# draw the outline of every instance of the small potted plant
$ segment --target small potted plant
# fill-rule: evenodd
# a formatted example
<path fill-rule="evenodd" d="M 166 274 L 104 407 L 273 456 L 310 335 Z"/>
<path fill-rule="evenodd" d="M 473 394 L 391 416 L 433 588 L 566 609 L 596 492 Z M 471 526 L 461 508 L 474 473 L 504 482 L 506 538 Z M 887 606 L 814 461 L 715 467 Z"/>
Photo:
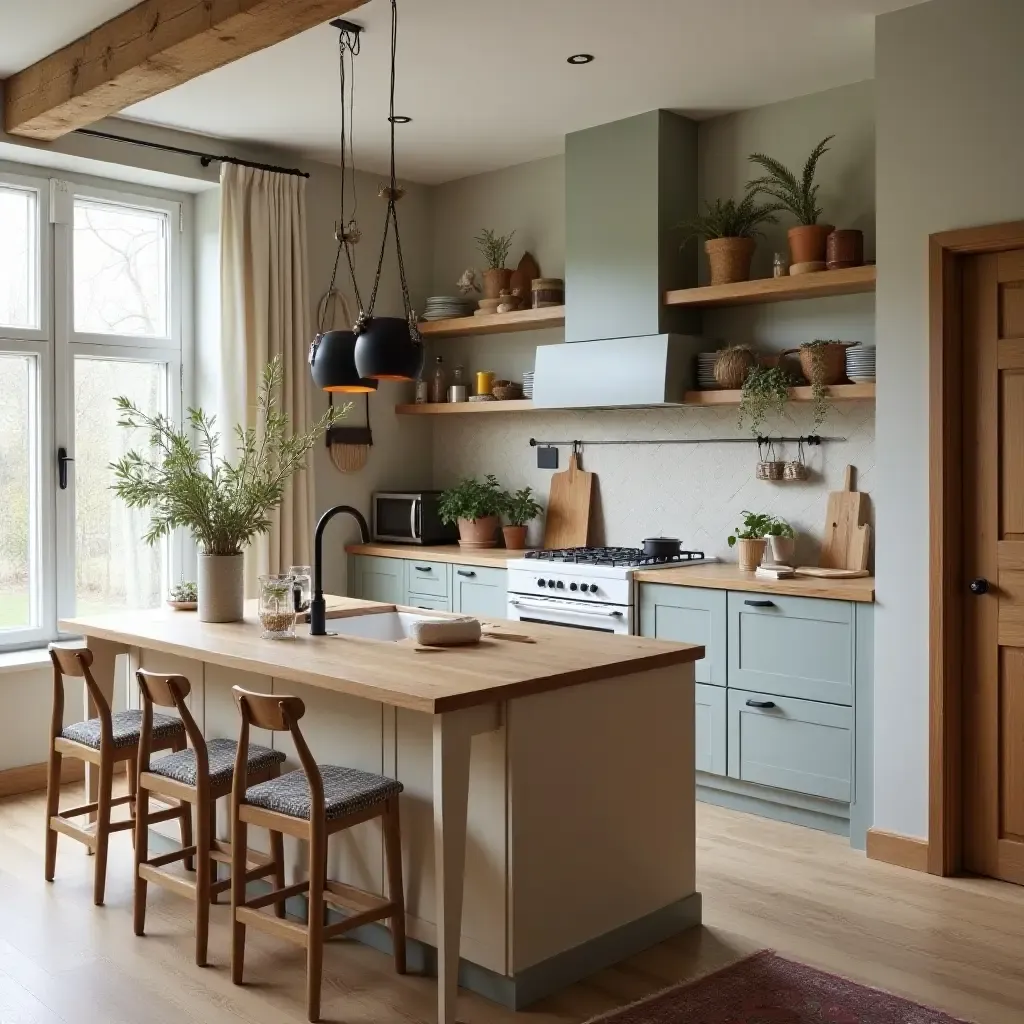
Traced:
<path fill-rule="evenodd" d="M 762 224 L 778 222 L 775 213 L 785 208 L 781 203 L 757 204 L 757 190 L 749 186 L 739 203 L 732 199 L 705 202 L 705 211 L 679 226 L 685 233 L 683 245 L 696 236 L 705 238 L 704 248 L 709 260 L 711 285 L 718 285 L 749 280 L 752 259 L 756 244 L 756 237 L 763 234 L 758 228 Z"/>
<path fill-rule="evenodd" d="M 180 611 L 196 610 L 198 600 L 198 590 L 196 582 L 182 580 L 171 589 L 168 596 L 167 603 L 170 607 Z"/>
<path fill-rule="evenodd" d="M 799 223 L 788 231 L 791 266 L 809 263 L 825 263 L 828 236 L 834 230 L 834 226 L 818 222 L 823 212 L 817 201 L 819 185 L 814 181 L 818 162 L 829 149 L 828 144 L 835 136 L 827 136 L 813 149 L 805 164 L 800 178 L 779 161 L 762 153 L 752 153 L 748 159 L 765 169 L 765 175 L 751 182 L 750 187 L 770 197 L 795 216 Z"/>
<path fill-rule="evenodd" d="M 514 231 L 506 235 L 496 235 L 492 229 L 485 228 L 475 240 L 479 251 L 485 260 L 486 267 L 484 273 L 484 300 L 499 300 L 502 291 L 510 292 L 512 271 L 505 266 L 509 253 Z"/>
<path fill-rule="evenodd" d="M 738 550 L 739 567 L 741 571 L 753 572 L 761 564 L 767 544 L 767 537 L 774 520 L 771 515 L 753 513 L 744 509 L 742 526 L 736 528 L 734 534 L 728 537 L 728 543 L 730 547 L 736 546 Z"/>
<path fill-rule="evenodd" d="M 795 550 L 795 532 L 787 521 L 773 516 L 772 521 L 768 529 L 768 539 L 772 563 L 780 565 L 792 565 L 792 561 Z"/>
<path fill-rule="evenodd" d="M 511 493 L 506 492 L 504 499 L 504 514 L 509 523 L 502 530 L 506 549 L 519 550 L 525 549 L 528 524 L 541 513 L 542 507 L 534 498 L 530 486 Z"/>
<path fill-rule="evenodd" d="M 497 547 L 496 535 L 501 522 L 501 515 L 505 508 L 505 496 L 495 476 L 489 474 L 483 481 L 472 478 L 463 478 L 457 485 L 442 492 L 438 507 L 438 513 L 442 522 L 448 525 L 458 523 L 461 547 L 474 549 Z"/>

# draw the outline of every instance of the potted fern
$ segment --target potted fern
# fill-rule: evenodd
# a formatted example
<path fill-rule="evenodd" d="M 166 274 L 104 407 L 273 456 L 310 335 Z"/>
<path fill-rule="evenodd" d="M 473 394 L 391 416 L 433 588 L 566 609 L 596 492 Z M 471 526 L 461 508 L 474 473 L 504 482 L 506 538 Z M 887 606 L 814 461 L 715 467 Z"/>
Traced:
<path fill-rule="evenodd" d="M 696 236 L 705 238 L 704 248 L 709 260 L 711 284 L 718 285 L 749 280 L 752 260 L 760 225 L 778 223 L 775 213 L 785 208 L 780 202 L 759 205 L 756 201 L 757 191 L 749 186 L 740 202 L 730 199 L 705 202 L 705 210 L 680 226 L 685 235 L 683 245 Z"/>
<path fill-rule="evenodd" d="M 497 300 L 503 290 L 508 291 L 511 286 L 512 271 L 505 266 L 509 254 L 514 231 L 506 235 L 496 235 L 492 229 L 485 228 L 475 240 L 479 251 L 485 260 L 484 281 L 484 300 Z"/>
<path fill-rule="evenodd" d="M 530 486 L 511 493 L 504 493 L 504 514 L 509 523 L 502 528 L 505 547 L 511 550 L 525 550 L 528 524 L 540 514 L 542 507 L 534 498 Z"/>
<path fill-rule="evenodd" d="M 752 153 L 748 160 L 761 166 L 766 173 L 749 184 L 751 188 L 770 197 L 797 218 L 798 226 L 789 229 L 788 236 L 792 268 L 801 264 L 812 263 L 825 263 L 828 235 L 835 229 L 832 225 L 818 223 L 823 211 L 818 204 L 819 185 L 815 181 L 818 162 L 829 149 L 828 144 L 835 136 L 828 136 L 816 145 L 807 159 L 800 178 L 778 160 L 762 153 Z"/>
<path fill-rule="evenodd" d="M 244 550 L 253 539 L 271 528 L 270 513 L 280 505 L 289 478 L 306 467 L 306 456 L 324 432 L 348 411 L 349 406 L 330 408 L 310 430 L 298 435 L 290 431 L 288 417 L 277 406 L 283 376 L 280 358 L 275 358 L 263 371 L 258 398 L 257 426 L 251 428 L 235 427 L 237 454 L 233 462 L 223 454 L 220 435 L 215 431 L 215 418 L 198 409 L 189 409 L 186 424 L 180 428 L 163 414 L 148 415 L 124 396 L 115 399 L 120 414 L 119 427 L 148 430 L 150 454 L 132 450 L 110 466 L 116 479 L 111 489 L 131 508 L 149 508 L 151 518 L 144 540 L 151 545 L 180 528 L 188 529 L 199 545 L 198 611 L 201 622 L 224 622 L 241 620 L 244 602 L 243 568 Z"/>
<path fill-rule="evenodd" d="M 494 475 L 488 474 L 483 482 L 474 478 L 464 478 L 457 485 L 442 492 L 438 506 L 439 519 L 447 525 L 458 523 L 460 546 L 471 549 L 492 548 L 497 546 L 496 534 L 501 523 L 501 515 L 505 508 L 506 497 Z"/>

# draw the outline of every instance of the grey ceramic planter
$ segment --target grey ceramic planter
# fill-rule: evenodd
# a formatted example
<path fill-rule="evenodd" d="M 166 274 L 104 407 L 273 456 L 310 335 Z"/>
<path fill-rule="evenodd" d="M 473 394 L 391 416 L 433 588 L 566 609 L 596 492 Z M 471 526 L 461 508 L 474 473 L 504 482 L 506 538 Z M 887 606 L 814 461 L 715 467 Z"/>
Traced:
<path fill-rule="evenodd" d="M 244 599 L 244 555 L 214 555 L 198 554 L 198 618 L 205 622 L 233 622 L 243 619 Z"/>

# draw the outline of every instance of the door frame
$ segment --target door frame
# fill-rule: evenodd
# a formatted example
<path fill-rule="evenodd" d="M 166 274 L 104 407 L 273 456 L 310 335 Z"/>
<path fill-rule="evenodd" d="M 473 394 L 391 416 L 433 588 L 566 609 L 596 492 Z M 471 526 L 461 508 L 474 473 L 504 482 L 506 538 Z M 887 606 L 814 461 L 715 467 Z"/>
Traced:
<path fill-rule="evenodd" d="M 929 237 L 930 388 L 929 494 L 930 498 L 929 647 L 929 791 L 928 872 L 948 876 L 961 870 L 963 845 L 962 729 L 963 661 L 962 633 L 966 574 L 963 559 L 962 467 L 963 463 L 962 370 L 965 340 L 962 317 L 962 266 L 966 257 L 1024 248 L 1024 221 L 936 233 Z"/>

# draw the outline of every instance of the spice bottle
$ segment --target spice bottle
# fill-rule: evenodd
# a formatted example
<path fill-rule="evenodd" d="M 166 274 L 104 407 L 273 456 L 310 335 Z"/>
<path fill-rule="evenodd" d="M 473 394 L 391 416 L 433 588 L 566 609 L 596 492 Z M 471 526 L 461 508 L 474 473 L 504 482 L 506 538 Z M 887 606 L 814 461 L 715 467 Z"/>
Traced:
<path fill-rule="evenodd" d="M 436 357 L 435 368 L 431 377 L 430 400 L 433 403 L 444 403 L 447 399 L 446 391 L 447 377 L 443 364 L 443 357 Z"/>

